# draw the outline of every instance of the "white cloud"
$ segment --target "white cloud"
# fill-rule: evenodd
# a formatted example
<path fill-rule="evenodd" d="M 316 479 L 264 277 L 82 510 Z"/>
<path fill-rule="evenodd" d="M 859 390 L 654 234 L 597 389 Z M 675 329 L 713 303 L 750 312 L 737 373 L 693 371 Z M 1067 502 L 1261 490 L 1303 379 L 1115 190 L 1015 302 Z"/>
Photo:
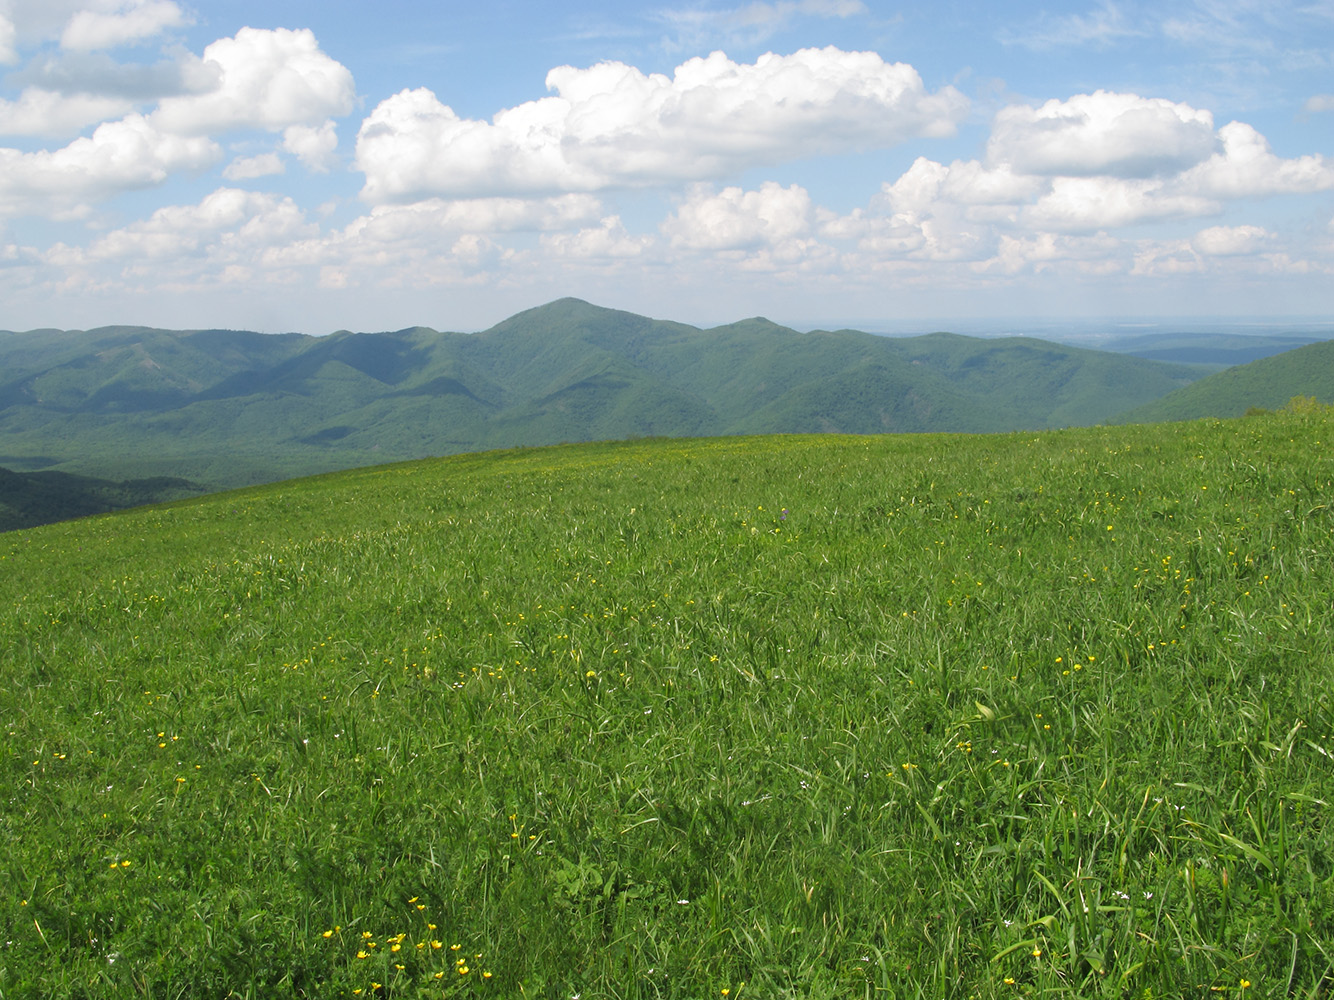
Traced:
<path fill-rule="evenodd" d="M 1205 265 L 1188 240 L 1171 240 L 1167 241 L 1142 241 L 1134 254 L 1134 261 L 1130 273 L 1139 276 L 1173 276 L 1197 273 L 1204 270 Z"/>
<path fill-rule="evenodd" d="M 779 31 L 785 29 L 800 17 L 832 18 L 843 19 L 867 13 L 867 7 L 859 0 L 753 0 L 743 6 L 718 10 L 708 10 L 698 6 L 660 10 L 653 15 L 655 19 L 675 29 L 680 47 L 699 49 L 721 36 L 731 42 L 751 45 L 761 43 Z"/>
<path fill-rule="evenodd" d="M 122 98 L 82 94 L 65 95 L 34 87 L 23 89 L 17 101 L 0 100 L 0 135 L 63 136 L 75 135 L 88 125 L 123 116 L 133 108 L 133 103 Z"/>
<path fill-rule="evenodd" d="M 1279 194 L 1300 194 L 1334 189 L 1334 163 L 1319 155 L 1306 155 L 1296 159 L 1282 159 L 1273 153 L 1266 139 L 1248 124 L 1233 121 L 1219 130 L 1223 149 L 1182 176 L 1179 182 L 1183 188 L 1198 190 L 1213 197 L 1226 198 L 1260 197 Z"/>
<path fill-rule="evenodd" d="M 285 166 L 279 154 L 271 152 L 248 157 L 241 157 L 234 160 L 222 171 L 225 179 L 233 181 L 247 180 L 285 173 Z"/>
<path fill-rule="evenodd" d="M 80 10 L 71 17 L 61 35 L 62 48 L 77 51 L 90 51 L 110 48 L 151 38 L 168 28 L 179 27 L 188 22 L 180 6 L 170 0 L 124 0 L 111 5 L 109 9 L 92 9 Z"/>
<path fill-rule="evenodd" d="M 335 153 L 338 141 L 335 123 L 330 119 L 317 126 L 303 125 L 290 125 L 283 132 L 283 149 L 297 157 L 310 170 L 326 174 L 336 161 Z"/>
<path fill-rule="evenodd" d="M 601 220 L 599 226 L 583 228 L 575 232 L 561 232 L 542 235 L 541 244 L 548 252 L 557 257 L 590 260 L 609 260 L 639 257 L 653 244 L 650 237 L 634 237 L 627 233 L 619 216 L 610 216 Z"/>
<path fill-rule="evenodd" d="M 1175 172 L 1205 160 L 1219 149 L 1211 114 L 1183 104 L 1135 95 L 1101 91 L 1072 97 L 1065 101 L 1051 100 L 1036 109 L 1017 104 L 1000 110 L 995 119 L 986 154 L 991 164 L 1007 164 L 1018 173 L 1073 177 L 1107 176 L 1141 178 Z"/>
<path fill-rule="evenodd" d="M 1015 274 L 1029 268 L 1036 273 L 1055 270 L 1066 270 L 1084 274 L 1103 274 L 1122 269 L 1121 254 L 1122 242 L 1105 234 L 1090 236 L 1075 236 L 1052 233 L 1039 233 L 1031 236 L 1001 236 L 994 257 L 973 266 L 978 273 L 997 271 L 1007 274 Z"/>
<path fill-rule="evenodd" d="M 544 199 L 492 198 L 459 200 L 434 199 L 406 205 L 381 205 L 339 230 L 273 250 L 266 258 L 266 264 L 279 267 L 297 267 L 318 264 L 353 265 L 375 271 L 438 254 L 445 243 L 454 244 L 461 235 L 529 231 L 546 232 L 567 230 L 600 220 L 605 214 L 598 199 L 588 194 L 570 194 Z"/>
<path fill-rule="evenodd" d="M 810 196 L 805 189 L 795 184 L 785 188 L 770 180 L 756 190 L 744 191 L 738 187 L 728 187 L 716 193 L 703 186 L 693 188 L 686 200 L 661 226 L 674 247 L 716 250 L 745 249 L 776 245 L 807 233 L 812 227 L 813 211 Z"/>
<path fill-rule="evenodd" d="M 221 187 L 194 205 L 168 206 L 155 211 L 149 219 L 106 234 L 89 248 L 87 255 L 91 260 L 158 260 L 186 255 L 223 257 L 232 260 L 244 251 L 253 252 L 274 245 L 284 245 L 314 232 L 314 227 L 306 222 L 301 211 L 290 198 Z"/>
<path fill-rule="evenodd" d="M 220 73 L 216 66 L 207 66 L 193 53 L 178 51 L 170 58 L 147 64 L 121 62 L 104 52 L 45 53 L 8 78 L 10 83 L 58 93 L 66 96 L 95 95 L 105 98 L 120 98 L 138 104 L 159 101 L 162 97 L 210 91 L 218 85 Z"/>
<path fill-rule="evenodd" d="M 1334 94 L 1320 94 L 1309 97 L 1304 105 L 1304 110 L 1311 113 L 1334 111 Z"/>
<path fill-rule="evenodd" d="M 1197 233 L 1191 242 L 1193 247 L 1198 253 L 1208 256 L 1232 256 L 1256 253 L 1272 240 L 1272 234 L 1263 228 L 1255 225 L 1244 225 L 1240 226 L 1218 226 L 1206 228 Z"/>
<path fill-rule="evenodd" d="M 716 178 L 747 167 L 809 156 L 889 146 L 912 137 L 951 135 L 967 108 L 967 100 L 950 86 L 930 95 L 912 66 L 885 63 L 877 54 L 825 48 L 784 56 L 765 54 L 753 64 L 735 64 L 720 52 L 685 62 L 671 78 L 612 61 L 581 70 L 566 66 L 551 70 L 546 83 L 557 94 L 501 111 L 490 122 L 462 119 L 427 90 L 404 91 L 382 102 L 362 124 L 357 143 L 356 166 L 367 175 L 362 197 L 372 202 L 407 201 L 432 195 L 464 196 L 588 190 Z"/>
<path fill-rule="evenodd" d="M 885 247 L 926 247 L 928 222 L 938 233 L 979 234 L 978 247 L 988 243 L 980 228 L 992 224 L 1004 230 L 1026 229 L 1031 232 L 1090 233 L 1148 222 L 1217 214 L 1228 200 L 1334 189 L 1334 164 L 1317 154 L 1286 160 L 1275 155 L 1264 138 L 1250 126 L 1235 121 L 1215 131 L 1209 113 L 1171 102 L 1102 92 L 1049 102 L 1040 108 L 1010 107 L 998 113 L 985 161 L 956 161 L 948 166 L 921 157 L 894 182 L 885 185 L 878 201 L 889 220 L 854 214 L 825 225 L 871 234 Z"/>
<path fill-rule="evenodd" d="M 348 114 L 356 103 L 352 74 L 341 64 L 322 52 L 311 30 L 263 29 L 243 28 L 233 37 L 217 40 L 203 50 L 202 65 L 216 74 L 217 84 L 208 92 L 164 98 L 151 116 L 156 127 L 183 135 L 200 135 L 235 129 L 256 128 L 277 131 L 293 125 L 319 126 L 329 118 Z"/>
<path fill-rule="evenodd" d="M 61 149 L 28 153 L 0 147 L 0 214 L 51 214 L 80 216 L 86 212 L 86 203 L 132 189 L 149 187 L 161 183 L 171 172 L 203 169 L 213 164 L 222 156 L 219 147 L 208 138 L 174 136 L 160 131 L 142 115 L 136 114 L 99 126 L 90 137 L 80 137 Z"/>
<path fill-rule="evenodd" d="M 4 11 L 0 11 L 0 65 L 13 65 L 18 61 L 17 42 L 17 32 L 14 22 Z"/>
<path fill-rule="evenodd" d="M 1205 195 L 1187 190 L 1169 191 L 1161 181 L 1099 177 L 1059 177 L 1052 180 L 1050 189 L 1022 213 L 1021 219 L 1032 228 L 1062 231 L 1087 231 L 1123 227 L 1143 222 L 1214 214 L 1221 209 L 1220 203 Z"/>
<path fill-rule="evenodd" d="M 1124 38 L 1140 36 L 1146 33 L 1143 27 L 1131 23 L 1119 5 L 1103 0 L 1094 9 L 1084 14 L 1071 14 L 1055 17 L 1045 15 L 1036 22 L 1016 31 L 1003 33 L 1000 39 L 1003 44 L 1015 44 L 1035 50 L 1071 47 L 1090 44 L 1101 47 Z"/>

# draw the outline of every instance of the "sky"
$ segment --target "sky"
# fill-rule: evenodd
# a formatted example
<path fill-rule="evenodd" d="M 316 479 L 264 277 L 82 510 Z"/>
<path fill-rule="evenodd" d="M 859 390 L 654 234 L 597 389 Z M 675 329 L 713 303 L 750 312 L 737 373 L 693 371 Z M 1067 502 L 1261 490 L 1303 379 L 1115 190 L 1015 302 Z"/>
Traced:
<path fill-rule="evenodd" d="M 322 333 L 415 326 L 471 332 L 561 296 L 705 326 L 761 315 L 802 328 L 940 329 L 949 321 L 1000 330 L 1023 320 L 1133 323 L 1148 316 L 1334 322 L 1334 0 L 1094 0 L 1068 3 L 947 1 L 903 5 L 862 0 L 666 0 L 662 3 L 395 0 L 190 3 L 185 0 L 0 0 L 0 329 L 81 328 L 118 324 Z"/>

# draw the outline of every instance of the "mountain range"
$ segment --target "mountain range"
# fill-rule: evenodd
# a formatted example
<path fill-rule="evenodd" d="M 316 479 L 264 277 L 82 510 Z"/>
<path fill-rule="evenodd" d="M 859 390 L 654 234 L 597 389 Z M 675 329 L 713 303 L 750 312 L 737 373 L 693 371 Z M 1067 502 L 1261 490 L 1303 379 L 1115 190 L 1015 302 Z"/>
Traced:
<path fill-rule="evenodd" d="M 0 465 L 21 473 L 58 471 L 108 479 L 104 492 L 128 478 L 174 477 L 173 489 L 223 488 L 388 461 L 487 449 L 638 436 L 705 436 L 774 433 L 992 432 L 1107 423 L 1140 414 L 1200 415 L 1222 395 L 1236 395 L 1239 406 L 1279 404 L 1301 389 L 1293 371 L 1262 380 L 1272 392 L 1253 403 L 1242 388 L 1209 389 L 1226 376 L 1309 352 L 1300 370 L 1334 372 L 1325 342 L 1216 374 L 1221 359 L 1264 349 L 1260 344 L 1129 342 L 1112 351 L 1086 349 L 1029 337 L 989 339 L 940 333 L 894 339 L 850 330 L 799 332 L 758 317 L 707 330 L 566 299 L 522 312 L 479 334 L 447 333 L 420 327 L 385 333 L 339 332 L 321 337 L 222 330 L 174 331 L 135 327 L 0 333 Z M 1158 350 L 1198 364 L 1139 356 Z"/>

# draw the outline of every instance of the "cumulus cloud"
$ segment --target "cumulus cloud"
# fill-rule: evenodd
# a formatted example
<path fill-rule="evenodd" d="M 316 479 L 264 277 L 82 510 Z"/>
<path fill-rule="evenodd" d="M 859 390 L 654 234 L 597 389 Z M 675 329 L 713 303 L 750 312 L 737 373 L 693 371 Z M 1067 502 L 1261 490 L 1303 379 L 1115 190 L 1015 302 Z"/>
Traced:
<path fill-rule="evenodd" d="M 1189 189 L 1171 190 L 1160 181 L 1107 177 L 1059 177 L 1052 180 L 1050 189 L 1022 212 L 1021 219 L 1034 228 L 1064 231 L 1093 231 L 1098 229 L 1123 227 L 1147 221 L 1194 217 L 1216 213 L 1222 207 L 1215 199 Z"/>
<path fill-rule="evenodd" d="M 172 58 L 149 64 L 120 62 L 104 52 L 68 52 L 41 57 L 8 78 L 10 83 L 68 95 L 94 95 L 107 98 L 114 97 L 139 102 L 156 101 L 164 97 L 209 91 L 217 86 L 220 74 L 216 66 L 207 66 L 193 53 L 181 53 Z"/>
<path fill-rule="evenodd" d="M 315 229 L 291 199 L 231 188 L 221 188 L 211 193 L 195 205 L 168 206 L 155 211 L 150 218 L 106 234 L 89 248 L 87 255 L 91 260 L 156 260 L 191 255 L 222 253 L 234 257 L 244 249 L 254 250 L 289 243 L 298 238 L 312 235 Z"/>
<path fill-rule="evenodd" d="M 321 50 L 311 30 L 241 28 L 234 37 L 217 40 L 206 47 L 201 58 L 204 69 L 214 74 L 215 85 L 205 92 L 164 98 L 152 115 L 155 126 L 180 135 L 201 135 L 236 129 L 254 128 L 278 131 L 294 125 L 318 126 L 328 119 L 348 114 L 356 104 L 352 73 Z"/>
<path fill-rule="evenodd" d="M 1334 189 L 1334 164 L 1317 154 L 1288 160 L 1275 155 L 1262 135 L 1245 123 L 1233 122 L 1215 131 L 1210 114 L 1185 105 L 1128 94 L 1094 93 L 1032 107 L 1009 107 L 997 114 L 985 161 L 957 161 L 947 166 L 921 157 L 897 180 L 884 186 L 877 206 L 888 220 L 855 214 L 825 224 L 835 229 L 875 231 L 883 246 L 927 246 L 924 226 L 975 232 L 981 224 L 1040 232 L 1089 233 L 1161 220 L 1199 217 L 1218 213 L 1229 200 Z"/>
<path fill-rule="evenodd" d="M 1251 225 L 1240 226 L 1220 226 L 1210 227 L 1198 232 L 1191 241 L 1193 247 L 1198 253 L 1209 256 L 1235 256 L 1255 253 L 1264 248 L 1273 236 L 1262 227 Z"/>
<path fill-rule="evenodd" d="M 1182 187 L 1199 190 L 1214 197 L 1225 198 L 1259 197 L 1272 195 L 1310 193 L 1334 188 L 1334 163 L 1317 154 L 1293 159 L 1282 159 L 1273 153 L 1266 139 L 1248 124 L 1233 121 L 1219 130 L 1223 149 L 1184 174 L 1179 181 Z"/>
<path fill-rule="evenodd" d="M 66 49 L 78 51 L 100 50 L 141 41 L 155 36 L 167 28 L 178 27 L 188 22 L 180 6 L 170 0 L 123 0 L 105 9 L 80 10 L 71 17 L 61 34 L 61 46 Z"/>
<path fill-rule="evenodd" d="M 74 135 L 91 124 L 122 116 L 133 108 L 133 103 L 121 98 L 83 94 L 64 95 L 34 87 L 24 88 L 17 101 L 0 100 L 0 135 L 16 135 L 54 137 Z"/>
<path fill-rule="evenodd" d="M 973 266 L 978 273 L 997 272 L 1013 275 L 1029 268 L 1036 273 L 1058 270 L 1064 270 L 1082 274 L 1105 274 L 1121 269 L 1122 242 L 1103 233 L 1093 236 L 1074 236 L 1047 232 L 1026 236 L 1003 235 L 1000 239 L 994 256 Z"/>
<path fill-rule="evenodd" d="M 753 64 L 736 64 L 720 52 L 681 64 L 671 78 L 612 61 L 584 69 L 562 66 L 549 72 L 546 82 L 555 95 L 500 111 L 491 122 L 463 119 L 426 89 L 404 91 L 382 102 L 363 123 L 357 141 L 356 167 L 367 175 L 362 197 L 372 202 L 409 201 L 422 197 L 578 191 L 716 178 L 751 166 L 808 156 L 890 146 L 911 137 L 951 135 L 968 108 L 966 99 L 950 86 L 931 95 L 911 65 L 885 63 L 876 53 L 805 49 L 788 56 L 765 54 Z"/>
<path fill-rule="evenodd" d="M 1062 101 L 1052 100 L 1037 108 L 1017 104 L 1000 110 L 995 119 L 987 150 L 988 162 L 1008 165 L 1017 172 L 1038 175 L 1077 177 L 1106 176 L 1141 178 L 1176 172 L 1202 161 L 1220 149 L 1211 114 L 1183 104 L 1130 94 L 1099 91 Z"/>
<path fill-rule="evenodd" d="M 266 260 L 272 265 L 288 267 L 353 263 L 359 266 L 378 269 L 438 252 L 445 241 L 452 245 L 462 234 L 490 235 L 515 231 L 544 232 L 568 230 L 599 221 L 605 214 L 599 199 L 587 194 L 569 194 L 545 199 L 491 198 L 456 200 L 433 199 L 406 205 L 380 205 L 341 229 L 273 251 Z"/>
<path fill-rule="evenodd" d="M 601 220 L 599 226 L 582 228 L 574 232 L 560 232 L 542 235 L 541 244 L 552 255 L 563 258 L 591 260 L 619 260 L 640 257 L 652 244 L 652 238 L 643 236 L 631 236 L 625 229 L 619 216 L 610 216 Z"/>
<path fill-rule="evenodd" d="M 661 227 L 674 247 L 717 250 L 742 249 L 778 244 L 806 233 L 811 229 L 813 214 L 811 198 L 805 189 L 795 184 L 785 188 L 774 182 L 765 182 L 758 190 L 745 191 L 739 187 L 728 187 L 717 193 L 706 187 L 696 187 Z"/>
<path fill-rule="evenodd" d="M 247 180 L 285 173 L 285 166 L 279 154 L 271 152 L 248 157 L 240 157 L 232 161 L 223 171 L 224 178 L 231 181 Z"/>
<path fill-rule="evenodd" d="M 335 161 L 337 135 L 332 116 L 350 113 L 356 100 L 350 72 L 321 51 L 311 31 L 245 29 L 209 45 L 201 58 L 186 56 L 152 66 L 122 67 L 100 52 L 85 53 L 47 60 L 20 75 L 50 81 L 55 87 L 28 85 L 15 101 L 0 100 L 0 134 L 57 136 L 71 134 L 101 120 L 93 135 L 76 139 L 63 148 L 31 152 L 0 148 L 0 214 L 84 216 L 92 203 L 125 191 L 159 184 L 174 172 L 203 170 L 223 157 L 212 135 L 233 130 L 258 129 L 282 133 L 282 149 L 298 158 L 308 169 L 326 172 Z M 126 22 L 114 30 L 130 33 L 132 25 L 167 24 L 171 19 L 162 4 L 147 2 L 92 7 L 91 13 Z M 284 170 L 277 152 L 235 160 L 223 173 L 228 180 L 252 179 Z M 132 110 L 165 91 L 154 110 L 146 114 Z M 92 35 L 75 35 L 80 44 L 93 45 Z"/>
<path fill-rule="evenodd" d="M 283 149 L 297 157 L 310 170 L 320 173 L 327 173 L 336 161 L 335 153 L 338 141 L 335 123 L 330 119 L 317 126 L 303 125 L 290 125 L 283 132 Z"/>
<path fill-rule="evenodd" d="M 99 126 L 91 136 L 79 138 L 59 150 L 26 153 L 13 149 L 0 149 L 0 214 L 31 214 L 43 211 L 65 216 L 86 214 L 86 203 L 126 190 L 148 187 L 162 182 L 172 172 L 205 169 L 221 158 L 221 149 L 209 138 L 176 136 L 157 129 L 148 118 L 135 114 Z"/>

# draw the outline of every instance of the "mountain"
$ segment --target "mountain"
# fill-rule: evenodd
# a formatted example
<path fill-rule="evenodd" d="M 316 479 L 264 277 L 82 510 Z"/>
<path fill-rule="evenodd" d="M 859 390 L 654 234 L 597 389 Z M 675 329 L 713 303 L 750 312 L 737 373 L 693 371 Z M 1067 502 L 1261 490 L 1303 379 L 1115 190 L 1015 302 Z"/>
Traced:
<path fill-rule="evenodd" d="M 1322 338 L 1287 334 L 1184 333 L 1153 333 L 1120 338 L 1097 345 L 1100 349 L 1150 359 L 1213 367 L 1219 369 L 1240 365 L 1320 342 Z"/>
<path fill-rule="evenodd" d="M 19 470 L 56 469 L 103 477 L 183 476 L 218 488 L 386 461 L 502 447 L 612 438 L 782 432 L 1000 431 L 1098 423 L 1192 383 L 1200 369 L 1026 338 L 982 339 L 942 333 L 898 340 L 848 330 L 801 333 L 759 317 L 707 330 L 565 299 L 517 314 L 486 331 L 472 335 L 417 328 L 373 334 L 342 331 L 323 337 L 208 330 L 177 332 L 130 327 L 0 334 L 0 464 Z"/>
<path fill-rule="evenodd" d="M 1136 423 L 1216 417 L 1220 418 L 1244 415 L 1249 409 L 1277 409 L 1296 395 L 1313 396 L 1322 402 L 1334 401 L 1334 341 L 1322 341 L 1215 373 L 1153 401 L 1131 409 L 1116 418 L 1117 423 Z"/>

